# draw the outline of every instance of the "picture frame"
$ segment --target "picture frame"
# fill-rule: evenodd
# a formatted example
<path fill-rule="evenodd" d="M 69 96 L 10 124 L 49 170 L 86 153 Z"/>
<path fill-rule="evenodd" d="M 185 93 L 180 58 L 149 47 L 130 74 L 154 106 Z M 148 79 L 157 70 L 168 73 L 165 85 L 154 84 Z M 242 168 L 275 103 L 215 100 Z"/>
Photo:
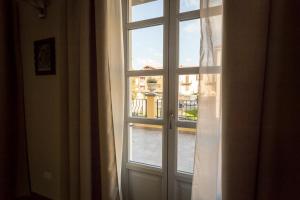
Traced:
<path fill-rule="evenodd" d="M 55 48 L 55 38 L 51 37 L 53 38 L 50 38 L 34 41 L 34 50 L 35 70 L 35 74 L 38 75 L 55 75 L 56 73 L 56 67 Z"/>

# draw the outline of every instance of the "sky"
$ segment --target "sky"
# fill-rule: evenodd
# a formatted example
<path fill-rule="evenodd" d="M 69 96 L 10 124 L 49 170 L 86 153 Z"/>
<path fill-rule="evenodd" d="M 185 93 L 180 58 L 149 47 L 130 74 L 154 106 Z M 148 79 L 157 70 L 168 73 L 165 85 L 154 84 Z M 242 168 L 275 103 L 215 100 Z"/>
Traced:
<path fill-rule="evenodd" d="M 163 25 L 159 25 L 130 31 L 131 39 L 131 56 L 132 54 L 131 62 L 134 70 L 139 70 L 148 65 L 157 68 L 163 68 Z M 184 21 L 180 22 L 179 41 L 179 66 L 197 66 L 199 62 L 200 34 L 200 19 L 192 20 Z M 163 16 L 163 0 L 156 0 L 151 2 L 134 6 L 133 6 L 131 11 L 132 21 L 138 21 Z M 180 0 L 180 12 L 184 12 L 199 9 L 200 5 L 200 0 Z M 218 0 L 210 0 L 213 1 L 220 1 Z M 221 40 L 218 37 L 217 40 Z"/>

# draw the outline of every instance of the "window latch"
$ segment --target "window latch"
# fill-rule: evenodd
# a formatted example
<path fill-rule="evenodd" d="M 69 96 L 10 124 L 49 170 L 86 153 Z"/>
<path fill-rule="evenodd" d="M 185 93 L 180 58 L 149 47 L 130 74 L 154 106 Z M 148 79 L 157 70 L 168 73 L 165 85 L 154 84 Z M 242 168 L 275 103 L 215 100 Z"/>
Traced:
<path fill-rule="evenodd" d="M 173 127 L 174 114 L 171 112 L 169 115 L 169 129 L 172 129 Z"/>

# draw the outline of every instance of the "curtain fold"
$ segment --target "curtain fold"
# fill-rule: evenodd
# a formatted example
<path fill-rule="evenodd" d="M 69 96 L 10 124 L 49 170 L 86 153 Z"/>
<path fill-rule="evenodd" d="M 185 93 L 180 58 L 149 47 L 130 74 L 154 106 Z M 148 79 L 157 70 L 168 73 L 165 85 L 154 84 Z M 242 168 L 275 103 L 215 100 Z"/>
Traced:
<path fill-rule="evenodd" d="M 26 127 L 25 112 L 24 91 L 23 68 L 22 62 L 21 47 L 19 23 L 19 7 L 16 1 L 13 1 L 12 4 L 13 9 L 12 14 L 14 35 L 14 61 L 16 69 L 15 74 L 16 89 L 15 90 L 16 96 L 15 100 L 16 114 L 16 133 L 17 135 L 15 143 L 17 147 L 16 150 L 16 169 L 15 173 L 16 181 L 16 192 L 15 196 L 17 197 L 26 196 L 30 195 L 31 191 L 30 178 L 29 168 L 27 136 Z"/>
<path fill-rule="evenodd" d="M 0 199 L 10 200 L 29 193 L 29 181 L 26 154 L 26 141 L 24 115 L 23 86 L 21 62 L 20 54 L 18 32 L 18 28 L 15 2 L 3 0 L 0 3 Z"/>
<path fill-rule="evenodd" d="M 299 73 L 299 63 L 300 45 L 299 41 L 300 29 L 299 16 L 300 2 L 295 0 L 282 1 L 278 0 L 266 0 L 242 1 L 226 0 L 224 4 L 224 30 L 223 79 L 222 85 L 223 97 L 223 111 L 222 120 L 223 143 L 222 194 L 223 200 L 251 200 L 255 199 L 266 200 L 297 199 L 300 182 L 300 153 L 299 146 L 300 138 L 299 134 L 300 130 L 298 123 L 300 110 L 299 103 L 300 99 L 299 94 L 300 82 L 298 77 Z"/>
<path fill-rule="evenodd" d="M 215 17 L 211 16 L 210 9 L 213 2 L 209 0 L 201 0 L 201 8 L 200 10 L 202 17 L 200 21 L 200 57 L 199 66 L 200 64 L 199 79 L 198 107 L 197 136 L 196 134 L 195 156 L 194 171 L 192 187 L 192 200 L 212 200 L 221 199 L 221 189 L 220 191 L 221 176 L 220 172 L 221 166 L 221 102 L 221 86 L 222 68 L 220 59 L 222 52 L 222 16 Z M 218 72 L 214 74 L 210 72 L 210 67 L 216 67 Z"/>
<path fill-rule="evenodd" d="M 123 34 L 122 11 L 122 5 L 120 0 L 115 0 L 113 1 L 108 1 L 108 10 L 111 21 L 108 24 L 108 50 L 109 48 L 108 56 L 109 72 L 110 76 L 111 90 L 112 110 L 114 131 L 115 137 L 115 143 L 117 164 L 118 180 L 120 191 L 122 194 L 121 183 L 121 171 L 122 163 L 123 141 L 124 118 L 125 96 L 125 86 L 124 57 Z"/>
<path fill-rule="evenodd" d="M 15 154 L 14 147 L 13 149 L 16 132 L 14 125 L 14 118 L 15 110 L 13 104 L 13 97 L 14 93 L 13 90 L 15 86 L 13 82 L 14 78 L 14 74 L 13 53 L 13 47 L 9 45 L 9 41 L 12 42 L 14 38 L 11 38 L 12 31 L 11 29 L 9 17 L 10 17 L 9 10 L 10 6 L 8 1 L 0 1 L 0 42 L 1 46 L 0 51 L 0 105 L 0 138 L 0 154 L 1 158 L 0 173 L 0 199 L 13 199 L 14 195 L 14 173 L 13 169 L 15 160 L 14 161 Z"/>
<path fill-rule="evenodd" d="M 122 138 L 123 126 L 123 89 L 124 85 L 123 80 L 123 62 L 121 16 L 121 3 L 119 0 L 111 1 L 88 0 L 68 1 L 68 36 L 69 40 L 68 44 L 69 76 L 69 125 L 70 157 L 70 198 L 87 200 L 90 199 L 102 199 L 106 200 L 115 199 L 120 199 L 120 185 Z M 75 175 L 79 178 L 71 177 Z"/>

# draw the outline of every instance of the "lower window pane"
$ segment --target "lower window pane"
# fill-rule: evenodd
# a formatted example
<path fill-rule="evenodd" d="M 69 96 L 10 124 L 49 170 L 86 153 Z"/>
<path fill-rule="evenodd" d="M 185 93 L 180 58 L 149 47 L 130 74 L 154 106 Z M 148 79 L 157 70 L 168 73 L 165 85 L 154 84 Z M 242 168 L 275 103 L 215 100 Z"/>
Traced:
<path fill-rule="evenodd" d="M 129 126 L 129 157 L 130 161 L 161 167 L 162 165 L 162 126 L 158 125 L 142 124 L 134 123 L 130 123 Z"/>
<path fill-rule="evenodd" d="M 184 172 L 193 173 L 194 159 L 195 146 L 196 136 L 196 129 L 192 128 L 185 128 L 179 127 L 178 130 L 178 139 L 177 162 L 177 170 L 180 171 Z"/>

